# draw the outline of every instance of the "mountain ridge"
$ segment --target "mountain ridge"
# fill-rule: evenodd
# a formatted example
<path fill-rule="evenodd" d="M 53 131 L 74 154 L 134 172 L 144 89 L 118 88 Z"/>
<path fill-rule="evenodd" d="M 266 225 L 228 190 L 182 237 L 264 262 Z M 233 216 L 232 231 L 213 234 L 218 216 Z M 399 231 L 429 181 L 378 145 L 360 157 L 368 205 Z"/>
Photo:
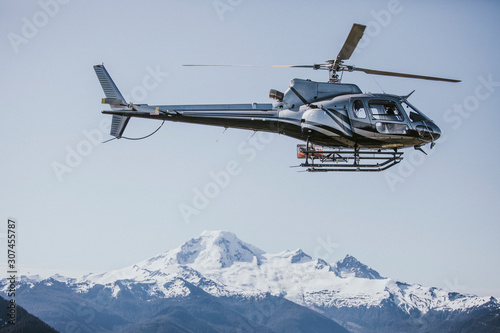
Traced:
<path fill-rule="evenodd" d="M 350 255 L 332 265 L 320 258 L 314 259 L 299 249 L 292 251 L 286 250 L 276 254 L 269 254 L 252 245 L 239 240 L 233 232 L 219 231 L 205 231 L 199 236 L 191 239 L 178 247 L 124 268 L 103 273 L 85 275 L 75 279 L 65 279 L 58 274 L 53 279 L 78 286 L 80 292 L 84 292 L 92 285 L 111 285 L 118 281 L 132 281 L 146 283 L 156 283 L 161 291 L 161 284 L 172 282 L 177 275 L 194 284 L 203 283 L 208 291 L 217 296 L 241 294 L 254 296 L 268 292 L 277 295 L 289 295 L 288 299 L 302 305 L 310 303 L 326 304 L 319 298 L 315 300 L 304 298 L 305 294 L 297 293 L 291 284 L 298 274 L 315 274 L 312 280 L 315 284 L 310 292 L 315 293 L 325 290 L 324 285 L 334 287 L 338 294 L 344 292 L 350 296 L 358 294 L 357 300 L 352 300 L 353 304 L 365 303 L 370 306 L 377 305 L 391 294 L 398 298 L 400 307 L 407 312 L 412 310 L 427 311 L 431 308 L 446 308 L 446 303 L 453 304 L 452 309 L 487 303 L 490 298 L 443 291 L 438 288 L 421 286 L 383 277 L 377 272 Z M 413 293 L 418 293 L 430 302 L 416 303 L 406 296 Z M 261 284 L 268 278 L 268 274 L 273 276 L 278 274 L 280 278 L 272 279 L 269 286 Z M 172 297 L 177 294 L 163 290 L 166 296 Z M 184 295 L 186 291 L 177 290 L 179 295 Z M 442 302 L 446 297 L 448 302 Z M 463 304 L 468 300 L 470 304 Z M 438 292 L 440 297 L 435 297 Z"/>
<path fill-rule="evenodd" d="M 34 286 L 50 288 L 54 285 L 68 289 L 72 293 L 87 298 L 95 294 L 105 300 L 106 306 L 124 299 L 134 299 L 141 302 L 162 302 L 175 299 L 191 299 L 193 290 L 199 290 L 213 297 L 227 300 L 244 299 L 248 302 L 271 302 L 267 297 L 281 298 L 317 312 L 338 322 L 353 332 L 368 332 L 369 325 L 377 325 L 369 318 L 386 317 L 393 329 L 399 327 L 414 327 L 417 332 L 423 320 L 431 322 L 425 328 L 432 328 L 445 318 L 452 318 L 456 325 L 467 319 L 472 326 L 474 313 L 493 311 L 500 308 L 498 301 L 492 297 L 481 297 L 445 291 L 438 288 L 421 286 L 383 277 L 377 272 L 350 255 L 332 265 L 320 258 L 314 259 L 300 249 L 269 254 L 250 244 L 243 242 L 232 233 L 225 231 L 205 231 L 199 236 L 191 239 L 180 246 L 125 268 L 97 274 L 89 274 L 76 278 L 65 278 L 57 275 L 52 278 L 39 281 L 25 277 L 20 278 L 27 291 Z M 125 319 L 117 322 L 124 326 Z"/>

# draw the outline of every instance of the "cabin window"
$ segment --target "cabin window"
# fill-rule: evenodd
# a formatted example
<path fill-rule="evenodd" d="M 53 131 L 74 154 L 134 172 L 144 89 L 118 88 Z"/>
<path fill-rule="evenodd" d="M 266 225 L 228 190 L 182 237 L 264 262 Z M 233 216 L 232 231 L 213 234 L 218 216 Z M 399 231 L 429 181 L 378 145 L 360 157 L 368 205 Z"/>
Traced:
<path fill-rule="evenodd" d="M 360 100 L 356 100 L 353 105 L 354 113 L 355 117 L 358 118 L 366 118 L 366 112 L 362 101 Z"/>
<path fill-rule="evenodd" d="M 376 124 L 376 128 L 379 133 L 386 134 L 407 134 L 407 130 L 408 128 L 406 124 L 388 123 L 381 122 L 377 122 Z"/>
<path fill-rule="evenodd" d="M 397 105 L 396 102 L 387 100 L 371 100 L 369 103 L 369 107 L 373 117 L 373 119 L 377 120 L 400 121 L 404 120 L 401 111 Z"/>

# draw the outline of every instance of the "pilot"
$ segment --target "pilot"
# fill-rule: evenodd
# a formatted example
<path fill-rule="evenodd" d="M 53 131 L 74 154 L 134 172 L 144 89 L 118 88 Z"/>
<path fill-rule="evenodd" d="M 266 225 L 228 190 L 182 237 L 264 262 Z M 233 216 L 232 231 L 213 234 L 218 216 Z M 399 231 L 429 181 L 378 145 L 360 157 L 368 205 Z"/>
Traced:
<path fill-rule="evenodd" d="M 398 113 L 395 105 L 394 104 L 390 104 L 386 110 L 387 116 L 387 120 L 394 120 L 398 119 L 397 116 Z M 388 133 L 392 134 L 395 133 L 395 128 L 396 128 L 395 124 L 391 123 L 386 123 L 386 128 Z"/>
<path fill-rule="evenodd" d="M 387 109 L 386 113 L 388 114 L 386 115 L 392 116 L 396 116 L 397 112 L 396 111 L 396 106 L 394 105 L 390 105 Z"/>

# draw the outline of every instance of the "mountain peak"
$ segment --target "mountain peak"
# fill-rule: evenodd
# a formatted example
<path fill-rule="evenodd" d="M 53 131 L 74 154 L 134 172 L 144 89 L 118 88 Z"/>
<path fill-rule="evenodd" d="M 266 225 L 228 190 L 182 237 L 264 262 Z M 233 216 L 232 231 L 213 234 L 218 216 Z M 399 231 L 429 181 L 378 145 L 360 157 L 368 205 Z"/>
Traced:
<path fill-rule="evenodd" d="M 234 240 L 239 238 L 233 233 L 228 231 L 220 230 L 204 230 L 197 238 L 217 239 L 222 238 L 230 239 Z"/>
<path fill-rule="evenodd" d="M 299 263 L 308 262 L 312 260 L 312 258 L 301 250 L 302 249 L 298 249 L 291 254 L 293 254 L 291 258 L 291 263 Z"/>
<path fill-rule="evenodd" d="M 258 263 L 265 252 L 250 244 L 248 244 L 238 239 L 236 235 L 230 232 L 217 230 L 219 231 L 205 231 L 199 236 L 190 240 L 182 245 L 177 252 L 176 257 L 178 264 L 191 264 L 221 268 L 225 268 L 230 266 L 235 262 L 251 262 L 256 258 Z"/>
<path fill-rule="evenodd" d="M 357 259 L 351 255 L 347 254 L 343 260 L 337 262 L 336 267 L 336 272 L 338 276 L 346 278 L 347 277 L 353 277 L 371 279 L 384 279 L 378 272 L 372 269 L 366 265 L 362 263 Z"/>

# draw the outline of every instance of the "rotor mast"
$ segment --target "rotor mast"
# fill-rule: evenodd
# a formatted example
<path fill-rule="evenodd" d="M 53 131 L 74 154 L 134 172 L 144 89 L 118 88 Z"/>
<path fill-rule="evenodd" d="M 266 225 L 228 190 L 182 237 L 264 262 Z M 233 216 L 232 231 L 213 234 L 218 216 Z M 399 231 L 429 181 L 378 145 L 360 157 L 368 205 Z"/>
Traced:
<path fill-rule="evenodd" d="M 351 56 L 356 48 L 359 42 L 363 35 L 366 26 L 359 24 L 353 24 L 350 32 L 342 48 L 338 54 L 335 60 L 326 60 L 326 65 L 328 69 L 329 73 L 329 83 L 340 83 L 340 79 L 337 73 L 339 71 L 349 70 L 351 69 L 343 65 L 343 60 L 348 60 Z"/>

